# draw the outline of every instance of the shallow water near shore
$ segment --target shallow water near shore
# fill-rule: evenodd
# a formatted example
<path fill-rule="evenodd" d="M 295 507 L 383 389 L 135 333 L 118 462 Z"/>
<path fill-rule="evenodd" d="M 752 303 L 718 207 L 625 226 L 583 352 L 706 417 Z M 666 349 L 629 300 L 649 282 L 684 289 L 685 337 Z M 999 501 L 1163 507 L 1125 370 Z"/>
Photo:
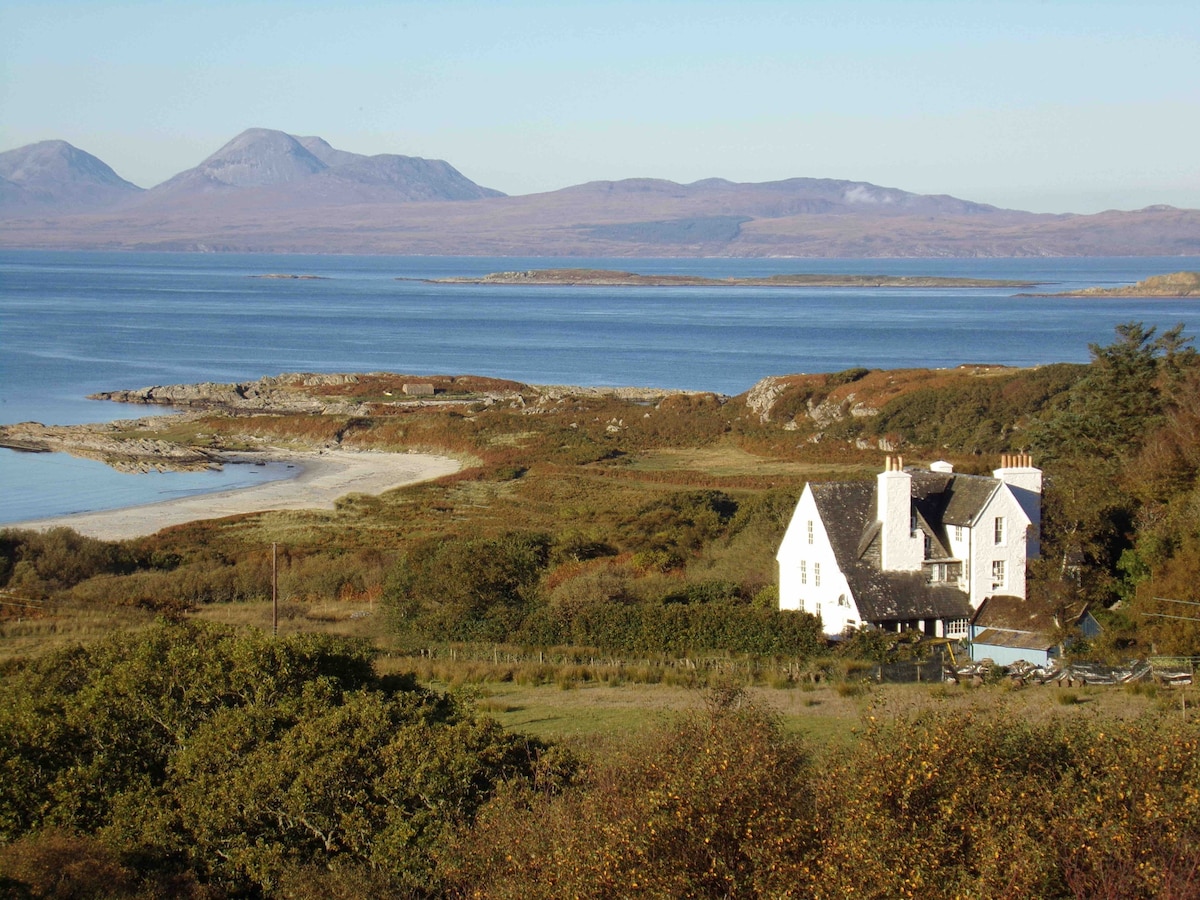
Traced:
<path fill-rule="evenodd" d="M 1088 360 L 1087 343 L 1109 343 L 1116 324 L 1135 320 L 1165 328 L 1184 321 L 1188 334 L 1200 327 L 1200 300 L 1073 299 L 1017 297 L 1011 289 L 596 287 L 426 284 L 418 279 L 561 267 L 604 268 L 643 273 L 738 277 L 796 273 L 927 275 L 1029 280 L 1051 291 L 1128 284 L 1154 274 L 1200 268 L 1198 258 L 936 260 L 680 259 L 666 260 L 308 256 L 0 251 L 0 422 L 80 423 L 136 417 L 161 410 L 85 400 L 96 391 L 164 384 L 241 381 L 292 371 L 486 375 L 531 383 L 650 386 L 739 394 L 767 375 L 836 371 L 854 366 L 897 368 L 987 363 L 1020 366 Z M 259 467 L 227 467 L 224 473 L 121 474 L 86 459 L 0 451 L 0 522 L 145 503 L 188 493 L 228 490 L 240 479 L 268 477 Z M 321 279 L 268 279 L 251 277 L 271 273 L 318 275 Z"/>
<path fill-rule="evenodd" d="M 0 448 L 0 525 L 104 509 L 147 504 L 214 492 L 239 489 L 293 477 L 298 474 L 298 469 L 283 462 L 226 464 L 219 471 L 122 473 L 96 460 L 73 457 L 63 453 L 24 453 Z"/>

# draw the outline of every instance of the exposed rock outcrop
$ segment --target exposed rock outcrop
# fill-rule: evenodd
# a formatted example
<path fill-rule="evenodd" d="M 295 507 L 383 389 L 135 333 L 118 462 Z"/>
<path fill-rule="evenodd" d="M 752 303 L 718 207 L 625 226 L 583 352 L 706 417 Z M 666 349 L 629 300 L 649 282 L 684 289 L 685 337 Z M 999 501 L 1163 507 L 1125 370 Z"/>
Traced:
<path fill-rule="evenodd" d="M 474 402 L 505 402 L 524 406 L 528 401 L 543 405 L 572 397 L 605 397 L 651 403 L 666 397 L 694 393 L 680 390 L 632 387 L 593 387 L 558 385 L 533 385 L 469 376 L 421 376 L 431 391 L 414 394 L 410 389 L 413 377 L 388 373 L 351 374 L 289 373 L 248 382 L 171 385 L 102 392 L 91 395 L 89 399 L 233 412 L 301 413 L 329 415 L 366 416 L 387 412 L 389 408 Z"/>
<path fill-rule="evenodd" d="M 90 395 L 89 399 L 139 404 L 148 404 L 197 409 L 219 409 L 227 411 L 363 415 L 371 414 L 367 403 L 340 397 L 321 397 L 302 389 L 307 388 L 358 383 L 359 376 L 336 374 L 284 374 L 243 383 L 205 383 L 143 387 L 139 389 L 102 392 Z"/>
<path fill-rule="evenodd" d="M 0 447 L 27 452 L 65 452 L 75 456 L 99 460 L 120 471 L 133 472 L 195 470 L 220 467 L 220 456 L 214 451 L 141 436 L 127 436 L 128 429 L 133 426 L 143 429 L 151 425 L 145 419 L 137 422 L 116 422 L 104 425 L 48 426 L 31 422 L 0 426 Z"/>
<path fill-rule="evenodd" d="M 788 384 L 781 376 L 768 376 L 755 384 L 746 395 L 746 406 L 759 417 L 759 422 L 765 424 L 771 420 L 771 412 L 777 400 L 788 388 Z"/>

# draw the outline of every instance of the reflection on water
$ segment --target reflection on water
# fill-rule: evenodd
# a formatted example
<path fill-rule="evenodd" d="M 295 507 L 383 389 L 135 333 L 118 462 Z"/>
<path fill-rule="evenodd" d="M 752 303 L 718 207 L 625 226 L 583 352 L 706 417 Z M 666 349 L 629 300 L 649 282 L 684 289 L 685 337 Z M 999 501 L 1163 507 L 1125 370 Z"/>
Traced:
<path fill-rule="evenodd" d="M 0 448 L 0 523 L 11 523 L 90 511 L 153 503 L 191 495 L 249 487 L 294 476 L 298 470 L 283 463 L 225 465 L 221 471 L 126 473 L 117 471 L 98 461 L 74 457 L 61 453 L 24 453 Z"/>

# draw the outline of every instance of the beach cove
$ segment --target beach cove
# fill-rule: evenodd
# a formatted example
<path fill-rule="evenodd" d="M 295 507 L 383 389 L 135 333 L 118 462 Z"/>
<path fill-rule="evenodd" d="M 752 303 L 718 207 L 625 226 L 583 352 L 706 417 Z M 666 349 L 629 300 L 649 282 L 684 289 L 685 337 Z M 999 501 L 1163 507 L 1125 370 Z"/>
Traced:
<path fill-rule="evenodd" d="M 239 489 L 194 495 L 149 504 L 12 523 L 4 527 L 40 530 L 66 526 L 84 535 L 103 540 L 125 540 L 152 534 L 166 527 L 192 522 L 273 510 L 333 509 L 338 499 L 352 493 L 375 495 L 390 490 L 459 472 L 462 463 L 451 458 L 425 454 L 335 450 L 321 450 L 306 452 L 267 450 L 253 454 L 255 459 L 282 463 L 295 467 L 295 476 Z M 230 462 L 247 461 L 230 458 Z"/>

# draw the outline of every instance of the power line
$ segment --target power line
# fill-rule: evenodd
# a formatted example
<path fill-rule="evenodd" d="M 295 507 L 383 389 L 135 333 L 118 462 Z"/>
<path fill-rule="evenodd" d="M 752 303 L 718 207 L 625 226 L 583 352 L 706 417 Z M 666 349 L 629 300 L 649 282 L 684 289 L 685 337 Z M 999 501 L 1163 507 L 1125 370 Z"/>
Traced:
<path fill-rule="evenodd" d="M 1157 601 L 1182 604 L 1196 606 L 1200 606 L 1200 602 L 1174 599 L 1170 598 L 1154 597 L 1153 599 Z"/>

